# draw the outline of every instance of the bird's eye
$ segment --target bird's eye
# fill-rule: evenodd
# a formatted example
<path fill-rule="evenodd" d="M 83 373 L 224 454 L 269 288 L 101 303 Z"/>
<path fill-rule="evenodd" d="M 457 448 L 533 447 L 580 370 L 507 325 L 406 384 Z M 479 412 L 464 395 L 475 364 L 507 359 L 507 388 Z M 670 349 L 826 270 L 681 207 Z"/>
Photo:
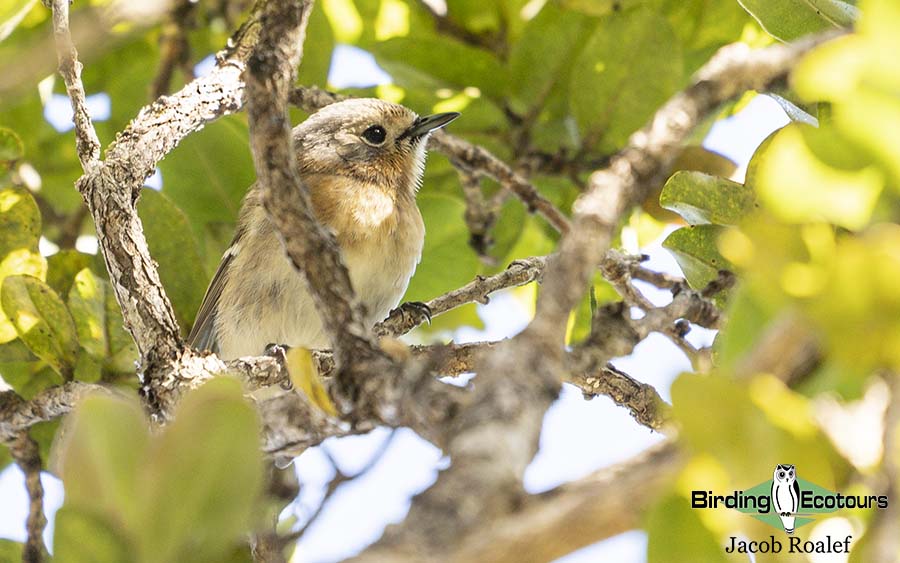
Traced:
<path fill-rule="evenodd" d="M 381 125 L 373 125 L 368 128 L 362 133 L 362 137 L 369 143 L 375 145 L 380 145 L 386 140 L 386 131 Z"/>

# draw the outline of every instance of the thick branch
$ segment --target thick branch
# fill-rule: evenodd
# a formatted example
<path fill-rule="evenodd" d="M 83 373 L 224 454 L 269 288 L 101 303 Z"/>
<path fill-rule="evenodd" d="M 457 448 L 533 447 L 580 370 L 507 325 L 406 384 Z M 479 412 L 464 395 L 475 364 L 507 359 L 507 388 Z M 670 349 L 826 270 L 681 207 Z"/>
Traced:
<path fill-rule="evenodd" d="M 526 498 L 521 507 L 481 528 L 466 541 L 459 543 L 453 557 L 446 560 L 460 563 L 472 561 L 490 561 L 495 563 L 550 562 L 576 550 L 640 526 L 640 516 L 669 486 L 684 462 L 684 457 L 673 442 L 653 447 L 630 460 L 615 466 L 602 469 L 587 477 L 540 495 Z"/>
<path fill-rule="evenodd" d="M 216 118 L 239 109 L 242 101 L 243 84 L 240 78 L 248 43 L 253 43 L 253 19 L 240 31 L 233 48 L 210 74 L 189 84 L 173 96 L 160 99 L 143 109 L 109 148 L 104 162 L 97 162 L 100 146 L 91 142 L 96 138 L 83 107 L 83 90 L 77 75 L 68 69 L 79 67 L 73 57 L 68 65 L 60 66 L 73 100 L 77 138 L 91 140 L 78 143 L 80 161 L 90 164 L 76 184 L 93 218 L 98 234 L 98 239 L 127 328 L 134 339 L 141 354 L 145 371 L 149 373 L 173 360 L 181 345 L 179 330 L 171 305 L 161 284 L 155 263 L 149 254 L 141 223 L 135 207 L 144 180 L 152 174 L 157 163 L 186 136 Z M 63 0 L 57 0 L 54 21 L 59 35 L 65 36 Z M 75 54 L 61 43 L 60 60 L 69 60 Z"/>
<path fill-rule="evenodd" d="M 677 151 L 698 120 L 722 102 L 750 88 L 759 88 L 784 76 L 800 56 L 823 39 L 819 38 L 796 45 L 775 47 L 755 53 L 736 52 L 734 46 L 722 50 L 700 73 L 698 82 L 662 107 L 648 126 L 632 136 L 629 145 L 612 159 L 609 167 L 593 174 L 588 190 L 576 202 L 574 224 L 547 265 L 536 317 L 526 330 L 491 354 L 480 375 L 473 404 L 458 417 L 458 430 L 448 445 L 452 464 L 429 490 L 416 498 L 403 525 L 388 530 L 383 538 L 357 558 L 362 561 L 439 559 L 452 560 L 494 522 L 512 513 L 521 502 L 520 477 L 536 448 L 542 415 L 556 393 L 550 375 L 563 369 L 563 341 L 568 316 L 586 290 L 591 277 L 611 243 L 618 221 L 634 202 L 640 201 L 653 180 L 666 173 Z M 617 521 L 634 522 L 636 503 L 629 496 L 614 514 Z M 516 373 L 515 381 L 503 380 L 504 374 Z M 459 560 L 474 560 L 468 555 Z"/>
<path fill-rule="evenodd" d="M 81 382 L 69 382 L 60 386 L 52 387 L 40 392 L 29 401 L 25 401 L 15 393 L 10 391 L 0 393 L 0 442 L 7 443 L 16 440 L 21 432 L 40 422 L 54 419 L 71 411 L 79 400 L 88 394 L 96 392 L 109 392 L 103 386 Z"/>

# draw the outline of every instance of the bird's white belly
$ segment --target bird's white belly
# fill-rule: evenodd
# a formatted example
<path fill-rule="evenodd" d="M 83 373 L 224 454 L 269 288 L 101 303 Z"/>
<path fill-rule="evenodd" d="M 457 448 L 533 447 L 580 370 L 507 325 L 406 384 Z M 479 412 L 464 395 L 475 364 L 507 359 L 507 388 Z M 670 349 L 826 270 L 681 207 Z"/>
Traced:
<path fill-rule="evenodd" d="M 274 259 L 278 262 L 265 269 L 267 275 L 255 279 L 254 287 L 244 287 L 241 292 L 246 302 L 236 309 L 241 311 L 241 319 L 219 319 L 230 330 L 218 333 L 222 357 L 229 358 L 262 354 L 269 343 L 314 349 L 328 348 L 330 344 L 304 279 L 292 266 L 284 255 Z M 383 243 L 376 248 L 372 245 L 360 244 L 344 252 L 343 257 L 358 299 L 365 307 L 367 324 L 372 325 L 385 318 L 390 310 L 397 305 L 407 287 L 418 260 L 419 252 L 397 253 L 395 248 L 385 248 Z"/>

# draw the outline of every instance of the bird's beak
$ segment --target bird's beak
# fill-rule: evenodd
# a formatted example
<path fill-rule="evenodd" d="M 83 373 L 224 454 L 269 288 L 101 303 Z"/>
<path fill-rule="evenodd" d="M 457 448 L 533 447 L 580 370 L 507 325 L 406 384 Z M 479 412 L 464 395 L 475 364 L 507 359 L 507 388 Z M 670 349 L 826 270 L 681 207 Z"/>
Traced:
<path fill-rule="evenodd" d="M 410 127 L 410 128 L 403 132 L 400 138 L 410 137 L 414 139 L 420 137 L 449 123 L 459 117 L 461 113 L 455 112 L 446 112 L 422 117 L 418 117 Z"/>

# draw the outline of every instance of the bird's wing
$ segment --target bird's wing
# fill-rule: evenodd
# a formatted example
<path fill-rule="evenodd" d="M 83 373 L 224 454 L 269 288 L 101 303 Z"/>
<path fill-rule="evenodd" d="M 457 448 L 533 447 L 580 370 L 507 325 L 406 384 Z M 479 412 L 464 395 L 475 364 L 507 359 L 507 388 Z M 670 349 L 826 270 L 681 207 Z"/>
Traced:
<path fill-rule="evenodd" d="M 795 479 L 794 483 L 793 483 L 792 487 L 794 494 L 795 506 L 794 510 L 796 511 L 799 510 L 800 502 L 800 493 L 799 482 Z"/>
<path fill-rule="evenodd" d="M 193 347 L 200 350 L 208 350 L 215 353 L 219 352 L 215 331 L 215 321 L 218 308 L 218 302 L 223 290 L 229 266 L 235 255 L 233 245 L 225 254 L 217 269 L 207 290 L 197 315 L 192 329 L 188 338 L 188 343 Z"/>

